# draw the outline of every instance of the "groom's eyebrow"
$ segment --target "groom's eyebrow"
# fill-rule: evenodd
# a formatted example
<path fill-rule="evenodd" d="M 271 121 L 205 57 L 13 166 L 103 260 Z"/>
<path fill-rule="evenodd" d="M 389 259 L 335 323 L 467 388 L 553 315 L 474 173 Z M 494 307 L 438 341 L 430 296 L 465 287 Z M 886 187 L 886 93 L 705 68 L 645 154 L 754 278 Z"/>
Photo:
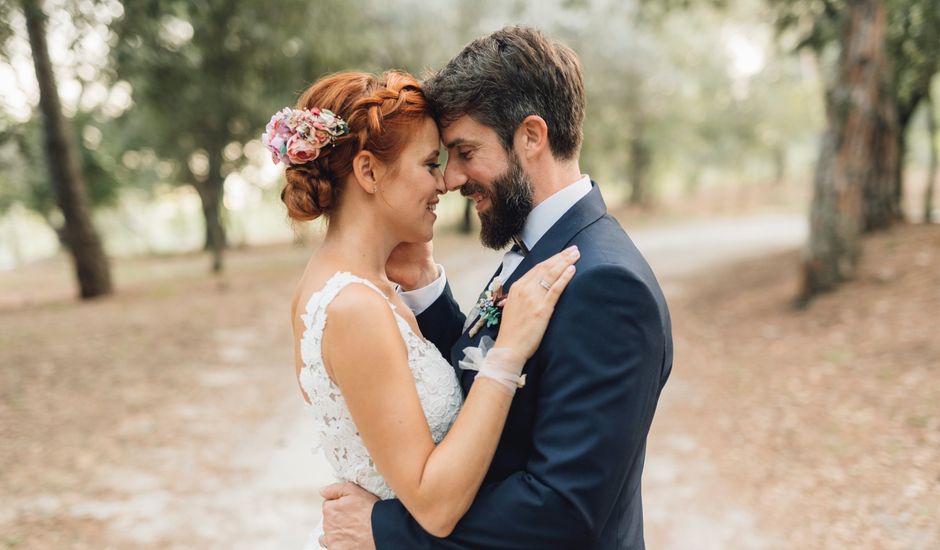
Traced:
<path fill-rule="evenodd" d="M 445 148 L 449 150 L 462 145 L 476 145 L 463 138 L 457 138 L 445 144 Z"/>

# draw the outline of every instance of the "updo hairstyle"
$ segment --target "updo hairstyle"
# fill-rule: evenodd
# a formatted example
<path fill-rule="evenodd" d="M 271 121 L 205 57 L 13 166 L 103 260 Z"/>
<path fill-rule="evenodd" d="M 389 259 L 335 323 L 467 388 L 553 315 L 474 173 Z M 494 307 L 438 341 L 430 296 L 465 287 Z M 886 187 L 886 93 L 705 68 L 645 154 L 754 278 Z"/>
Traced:
<path fill-rule="evenodd" d="M 335 144 L 325 146 L 316 159 L 305 164 L 288 166 L 286 170 L 286 184 L 281 193 L 281 198 L 287 208 L 288 216 L 295 221 L 310 221 L 334 211 L 340 201 L 343 182 L 352 171 L 352 160 L 360 151 L 368 150 L 384 163 L 393 163 L 425 116 L 429 116 L 428 104 L 417 80 L 407 72 L 389 71 L 380 76 L 359 72 L 341 72 L 320 79 L 305 91 L 297 102 L 296 109 L 328 109 L 346 121 L 349 128 L 349 134 L 336 138 Z"/>

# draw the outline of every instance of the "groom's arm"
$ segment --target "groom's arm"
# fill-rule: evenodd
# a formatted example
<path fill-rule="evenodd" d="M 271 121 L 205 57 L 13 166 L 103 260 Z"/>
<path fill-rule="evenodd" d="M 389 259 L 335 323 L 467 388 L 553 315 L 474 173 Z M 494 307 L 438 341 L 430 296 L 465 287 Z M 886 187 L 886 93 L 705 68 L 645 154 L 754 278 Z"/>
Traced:
<path fill-rule="evenodd" d="M 442 266 L 439 266 L 439 277 L 433 282 L 425 287 L 410 291 L 401 291 L 399 295 L 408 307 L 415 313 L 419 328 L 425 338 L 434 344 L 440 351 L 443 357 L 449 361 L 451 349 L 461 334 L 465 318 L 454 298 Z"/>
<path fill-rule="evenodd" d="M 397 500 L 377 502 L 372 513 L 372 527 L 377 549 L 411 548 L 524 549 L 580 548 L 594 539 L 610 518 L 620 490 L 635 491 L 640 487 L 624 487 L 628 473 L 642 454 L 661 385 L 665 346 L 662 324 L 656 301 L 648 287 L 620 266 L 597 266 L 575 276 L 560 301 L 536 359 L 545 364 L 538 389 L 538 413 L 533 432 L 533 452 L 524 470 L 481 489 L 473 505 L 447 539 L 435 538 L 421 529 Z"/>

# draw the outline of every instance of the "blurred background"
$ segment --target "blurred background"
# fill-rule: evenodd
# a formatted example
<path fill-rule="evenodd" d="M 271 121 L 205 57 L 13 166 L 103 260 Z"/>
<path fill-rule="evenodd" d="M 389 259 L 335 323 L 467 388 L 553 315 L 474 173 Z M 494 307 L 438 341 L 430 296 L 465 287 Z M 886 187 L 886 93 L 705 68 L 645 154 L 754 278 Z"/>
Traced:
<path fill-rule="evenodd" d="M 442 65 L 472 39 L 512 23 L 534 25 L 574 48 L 583 63 L 588 100 L 581 168 L 600 184 L 607 203 L 651 262 L 666 291 L 674 317 L 676 362 L 651 431 L 644 482 L 647 541 L 655 549 L 940 548 L 940 315 L 940 199 L 936 199 L 940 77 L 940 0 L 480 0 L 475 2 L 400 0 L 124 0 L 0 0 L 0 548 L 300 548 L 319 515 L 318 486 L 331 481 L 295 381 L 288 311 L 291 293 L 324 230 L 321 223 L 292 226 L 278 198 L 283 176 L 259 141 L 265 122 L 313 81 L 332 71 L 406 69 L 420 76 Z M 448 194 L 439 206 L 434 249 L 466 311 L 498 263 L 502 253 L 481 248 L 467 200 Z"/>

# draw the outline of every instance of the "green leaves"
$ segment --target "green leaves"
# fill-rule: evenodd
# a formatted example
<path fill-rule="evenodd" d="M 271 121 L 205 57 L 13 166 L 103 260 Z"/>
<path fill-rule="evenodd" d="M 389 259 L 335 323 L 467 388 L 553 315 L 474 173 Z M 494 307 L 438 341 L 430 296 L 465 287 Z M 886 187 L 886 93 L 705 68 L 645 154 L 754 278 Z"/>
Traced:
<path fill-rule="evenodd" d="M 888 13 L 885 46 L 891 61 L 892 82 L 894 86 L 900 121 L 906 125 L 920 101 L 926 96 L 932 78 L 937 73 L 940 56 L 940 0 L 884 0 Z M 777 27 L 780 32 L 801 32 L 796 48 L 809 48 L 818 53 L 833 45 L 838 40 L 848 8 L 847 0 L 768 0 L 769 5 L 777 11 Z"/>
<path fill-rule="evenodd" d="M 484 319 L 487 327 L 491 327 L 496 326 L 499 322 L 501 314 L 501 310 L 493 307 L 485 309 L 482 315 Z"/>
<path fill-rule="evenodd" d="M 149 144 L 160 156 L 185 166 L 194 150 L 216 151 L 233 142 L 243 143 L 258 138 L 269 116 L 284 105 L 293 105 L 300 90 L 331 68 L 336 68 L 319 44 L 333 40 L 342 41 L 337 29 L 316 25 L 317 33 L 312 33 L 311 21 L 331 18 L 330 10 L 346 13 L 350 10 L 337 1 L 315 2 L 292 0 L 278 2 L 276 9 L 268 2 L 253 0 L 221 1 L 150 0 L 142 5 L 136 3 L 112 26 L 117 39 L 112 52 L 114 69 L 119 77 L 131 82 L 136 108 L 127 114 L 127 129 L 137 129 L 132 141 Z M 245 159 L 227 160 L 227 171 L 238 169 Z"/>

